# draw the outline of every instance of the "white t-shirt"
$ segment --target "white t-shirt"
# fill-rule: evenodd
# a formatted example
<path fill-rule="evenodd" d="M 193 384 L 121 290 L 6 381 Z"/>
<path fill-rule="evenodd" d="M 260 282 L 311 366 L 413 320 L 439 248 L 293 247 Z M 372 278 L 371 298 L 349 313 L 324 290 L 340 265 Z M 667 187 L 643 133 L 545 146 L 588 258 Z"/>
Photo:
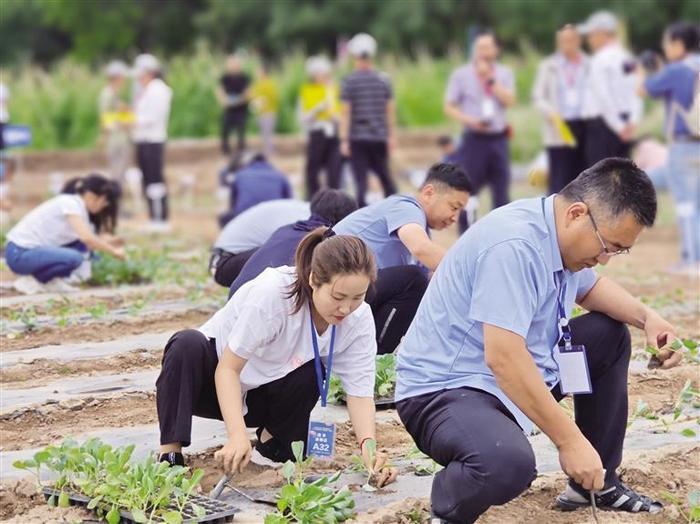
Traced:
<path fill-rule="evenodd" d="M 158 77 L 149 82 L 137 97 L 134 105 L 135 121 L 132 133 L 134 142 L 141 143 L 164 143 L 167 138 L 167 130 L 172 98 L 172 90 Z"/>
<path fill-rule="evenodd" d="M 89 217 L 87 209 L 81 196 L 73 194 L 61 194 L 43 203 L 24 216 L 7 234 L 7 239 L 24 248 L 49 247 L 60 247 L 80 239 L 77 234 L 66 218 L 67 215 L 77 215 L 89 224 Z"/>
<path fill-rule="evenodd" d="M 314 358 L 310 322 L 310 310 L 307 303 L 297 314 L 292 314 L 293 300 L 285 297 L 296 276 L 295 269 L 287 266 L 277 268 L 268 268 L 255 279 L 243 285 L 221 310 L 198 329 L 206 336 L 216 340 L 216 348 L 219 359 L 227 346 L 235 354 L 247 360 L 240 377 L 242 394 L 253 389 L 281 378 Z M 331 373 L 338 376 L 347 394 L 360 397 L 374 397 L 376 345 L 374 320 L 369 305 L 364 303 L 337 326 L 332 369 Z M 332 328 L 330 325 L 323 334 L 317 336 L 320 355 L 325 366 L 329 350 Z"/>
<path fill-rule="evenodd" d="M 310 214 L 310 203 L 291 199 L 276 199 L 260 203 L 246 210 L 228 222 L 215 242 L 214 246 L 230 253 L 237 254 L 262 246 L 278 228 L 308 218 Z"/>

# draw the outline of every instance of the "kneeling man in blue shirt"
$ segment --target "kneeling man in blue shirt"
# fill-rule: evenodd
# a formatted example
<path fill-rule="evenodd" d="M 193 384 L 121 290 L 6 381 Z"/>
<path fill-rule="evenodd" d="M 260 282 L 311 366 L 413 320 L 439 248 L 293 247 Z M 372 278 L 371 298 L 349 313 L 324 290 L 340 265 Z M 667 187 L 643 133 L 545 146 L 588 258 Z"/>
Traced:
<path fill-rule="evenodd" d="M 436 270 L 398 354 L 397 413 L 421 450 L 445 467 L 434 478 L 431 497 L 434 516 L 445 522 L 472 523 L 491 506 L 503 504 L 520 495 L 536 477 L 535 457 L 526 436 L 536 424 L 557 446 L 562 469 L 570 478 L 567 490 L 557 498 L 557 505 L 565 511 L 588 505 L 593 495 L 599 508 L 633 512 L 659 512 L 661 505 L 622 483 L 618 475 L 628 417 L 627 380 L 631 346 L 628 324 L 644 330 L 648 344 L 661 348 L 676 337 L 673 326 L 609 278 L 597 276 L 592 268 L 630 250 L 642 230 L 654 224 L 657 208 L 655 191 L 648 176 L 627 159 L 607 158 L 592 166 L 557 194 L 545 198 L 525 199 L 495 210 L 474 225 L 453 245 Z M 557 403 L 568 393 L 574 394 L 575 423 Z M 677 365 L 681 354 L 663 350 L 659 354 L 663 369 Z M 575 303 L 589 313 L 569 319 Z"/>

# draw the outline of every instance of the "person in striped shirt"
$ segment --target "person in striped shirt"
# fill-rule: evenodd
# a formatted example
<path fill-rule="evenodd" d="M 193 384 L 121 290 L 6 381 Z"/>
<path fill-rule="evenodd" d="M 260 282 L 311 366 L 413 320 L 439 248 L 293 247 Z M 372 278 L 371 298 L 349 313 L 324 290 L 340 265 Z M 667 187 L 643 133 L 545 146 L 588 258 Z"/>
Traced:
<path fill-rule="evenodd" d="M 343 79 L 341 87 L 341 152 L 343 156 L 349 157 L 356 184 L 358 207 L 366 206 L 365 196 L 367 191 L 368 171 L 373 171 L 379 178 L 386 196 L 396 193 L 396 187 L 391 177 L 389 166 L 389 153 L 395 144 L 395 107 L 391 82 L 387 75 L 374 69 L 373 61 L 377 48 L 376 40 L 368 34 L 361 33 L 354 36 L 348 44 L 348 50 L 354 60 L 355 70 Z"/>

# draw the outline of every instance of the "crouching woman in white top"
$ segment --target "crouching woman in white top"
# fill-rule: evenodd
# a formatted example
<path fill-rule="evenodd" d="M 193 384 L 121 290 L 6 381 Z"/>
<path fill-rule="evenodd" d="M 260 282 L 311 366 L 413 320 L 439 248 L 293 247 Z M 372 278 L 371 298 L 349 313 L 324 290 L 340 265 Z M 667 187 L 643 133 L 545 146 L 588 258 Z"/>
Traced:
<path fill-rule="evenodd" d="M 310 414 L 320 397 L 316 374 L 313 340 L 317 340 L 323 373 L 331 360 L 331 374 L 337 374 L 347 394 L 348 410 L 362 455 L 368 467 L 379 473 L 379 485 L 394 481 L 397 470 L 384 467 L 385 457 L 380 453 L 371 464 L 366 442 L 375 438 L 375 409 L 373 399 L 376 349 L 374 324 L 371 310 L 364 300 L 368 287 L 376 278 L 376 266 L 372 253 L 361 239 L 350 236 L 335 236 L 326 228 L 321 227 L 308 234 L 298 246 L 295 258 L 296 267 L 269 268 L 239 289 L 223 308 L 198 330 L 186 330 L 176 333 L 166 345 L 161 373 L 157 381 L 157 406 L 160 425 L 161 460 L 183 465 L 182 447 L 191 444 L 192 415 L 224 420 L 229 440 L 216 455 L 229 473 L 242 470 L 252 458 L 255 463 L 280 463 L 293 458 L 290 445 L 294 441 L 306 441 Z M 257 428 L 258 442 L 253 452 L 245 427 Z M 334 347 L 332 360 L 328 358 L 330 346 Z"/>
<path fill-rule="evenodd" d="M 121 259 L 125 258 L 125 252 L 118 238 L 111 236 L 115 229 L 121 192 L 117 183 L 97 174 L 92 174 L 69 181 L 63 189 L 63 193 L 43 203 L 24 216 L 7 234 L 6 261 L 10 269 L 20 277 L 13 282 L 15 289 L 27 295 L 44 291 L 67 292 L 76 290 L 66 280 L 83 264 L 89 251 L 102 251 Z"/>

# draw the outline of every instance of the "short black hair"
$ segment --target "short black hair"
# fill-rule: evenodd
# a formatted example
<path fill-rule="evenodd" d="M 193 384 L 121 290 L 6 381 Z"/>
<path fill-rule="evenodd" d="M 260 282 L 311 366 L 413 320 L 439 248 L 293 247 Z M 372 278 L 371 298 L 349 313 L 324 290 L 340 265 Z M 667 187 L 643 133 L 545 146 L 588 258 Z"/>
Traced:
<path fill-rule="evenodd" d="M 673 41 L 681 41 L 687 53 L 688 52 L 696 52 L 700 50 L 700 30 L 697 25 L 689 22 L 681 21 L 670 24 L 665 31 L 667 37 Z"/>
<path fill-rule="evenodd" d="M 460 167 L 454 164 L 441 162 L 433 165 L 429 168 L 426 178 L 421 187 L 424 187 L 428 184 L 442 184 L 456 190 L 466 192 L 471 194 L 473 191 L 473 186 L 466 172 Z"/>
<path fill-rule="evenodd" d="M 615 157 L 603 159 L 584 171 L 558 194 L 571 202 L 577 202 L 582 201 L 589 205 L 594 205 L 613 219 L 620 217 L 625 212 L 631 213 L 639 225 L 650 228 L 654 223 L 657 212 L 657 200 L 655 188 L 648 175 L 629 159 Z"/>
<path fill-rule="evenodd" d="M 333 225 L 337 223 L 358 208 L 356 200 L 340 190 L 334 189 L 322 189 L 315 194 L 312 199 L 310 205 L 311 214 L 317 215 L 327 220 Z"/>

